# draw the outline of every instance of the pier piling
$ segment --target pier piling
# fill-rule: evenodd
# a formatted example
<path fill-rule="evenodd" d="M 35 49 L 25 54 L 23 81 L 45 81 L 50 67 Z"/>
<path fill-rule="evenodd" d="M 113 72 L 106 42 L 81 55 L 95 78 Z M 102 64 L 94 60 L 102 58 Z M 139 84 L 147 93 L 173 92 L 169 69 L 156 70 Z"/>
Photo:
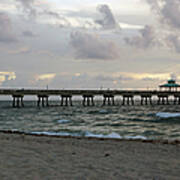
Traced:
<path fill-rule="evenodd" d="M 174 95 L 174 105 L 178 104 L 179 106 L 180 104 L 180 95 Z"/>
<path fill-rule="evenodd" d="M 103 101 L 103 106 L 107 105 L 110 106 L 115 106 L 115 104 L 114 95 L 110 94 L 104 94 L 103 97 L 104 98 Z"/>
<path fill-rule="evenodd" d="M 122 105 L 134 105 L 134 96 L 132 95 L 123 95 L 123 100 Z"/>
<path fill-rule="evenodd" d="M 20 108 L 18 107 L 24 107 L 23 97 L 25 96 L 22 95 L 12 95 L 13 99 L 12 106 L 16 108 L 16 107 Z"/>
<path fill-rule="evenodd" d="M 73 106 L 72 99 L 72 95 L 67 95 L 63 94 L 62 96 L 61 94 L 61 106 Z"/>
<path fill-rule="evenodd" d="M 49 104 L 49 101 L 48 100 L 49 96 L 47 95 L 38 95 L 37 107 L 38 106 L 39 108 L 42 104 L 42 108 L 43 107 L 47 106 L 48 108 Z"/>
<path fill-rule="evenodd" d="M 168 97 L 169 99 L 168 95 L 164 95 L 166 94 L 162 95 L 158 95 L 158 100 L 157 104 L 160 105 L 169 105 L 169 101 Z"/>
<path fill-rule="evenodd" d="M 148 104 L 152 105 L 152 96 L 149 94 L 145 95 L 144 93 L 142 96 L 141 94 L 141 105 L 148 105 Z"/>
<path fill-rule="evenodd" d="M 94 96 L 92 95 L 83 95 L 83 103 L 82 101 L 83 106 L 94 106 L 95 105 L 94 102 Z"/>

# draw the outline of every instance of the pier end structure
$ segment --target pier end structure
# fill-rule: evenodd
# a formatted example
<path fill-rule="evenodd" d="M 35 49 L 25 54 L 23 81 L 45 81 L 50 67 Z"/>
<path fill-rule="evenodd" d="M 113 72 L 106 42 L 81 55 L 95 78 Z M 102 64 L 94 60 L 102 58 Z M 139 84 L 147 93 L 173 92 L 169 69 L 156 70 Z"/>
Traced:
<path fill-rule="evenodd" d="M 171 91 L 169 92 L 173 91 L 178 92 L 176 91 L 180 90 L 180 84 L 177 84 L 175 80 L 171 79 L 167 81 L 167 83 L 160 85 L 159 84 L 160 91 L 164 91 L 162 90 L 167 91 Z"/>

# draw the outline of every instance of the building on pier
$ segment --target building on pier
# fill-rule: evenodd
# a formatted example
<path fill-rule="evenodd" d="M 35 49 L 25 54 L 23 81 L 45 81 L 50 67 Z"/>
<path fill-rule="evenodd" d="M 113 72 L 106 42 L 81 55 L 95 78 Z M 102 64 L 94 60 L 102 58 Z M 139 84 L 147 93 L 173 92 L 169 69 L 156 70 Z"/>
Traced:
<path fill-rule="evenodd" d="M 159 86 L 160 90 L 171 91 L 176 91 L 180 90 L 180 85 L 176 83 L 176 81 L 172 79 L 171 79 L 166 82 L 168 83 Z"/>

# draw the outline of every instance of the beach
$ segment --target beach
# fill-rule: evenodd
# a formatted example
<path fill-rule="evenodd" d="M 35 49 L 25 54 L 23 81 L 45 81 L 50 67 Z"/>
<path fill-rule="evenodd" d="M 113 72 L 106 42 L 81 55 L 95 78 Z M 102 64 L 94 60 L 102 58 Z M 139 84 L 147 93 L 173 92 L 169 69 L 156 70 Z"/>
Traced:
<path fill-rule="evenodd" d="M 40 179 L 47 180 L 51 179 L 84 180 L 88 179 L 91 180 L 101 179 L 105 180 L 114 179 L 172 179 L 179 179 L 180 175 L 180 146 L 179 142 L 156 141 L 130 140 L 102 139 L 93 138 L 61 137 L 36 136 L 13 133 L 6 133 L 0 132 L 0 179 L 10 179 L 14 180 L 23 179 Z"/>

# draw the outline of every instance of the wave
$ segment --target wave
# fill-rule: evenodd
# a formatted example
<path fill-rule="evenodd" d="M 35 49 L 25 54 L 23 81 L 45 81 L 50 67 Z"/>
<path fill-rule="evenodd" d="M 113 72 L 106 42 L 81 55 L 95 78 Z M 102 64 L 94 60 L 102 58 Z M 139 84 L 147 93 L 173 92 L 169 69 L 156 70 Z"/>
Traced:
<path fill-rule="evenodd" d="M 56 121 L 61 124 L 65 124 L 70 122 L 70 120 L 63 119 Z"/>
<path fill-rule="evenodd" d="M 31 132 L 31 134 L 36 135 L 41 135 L 56 136 L 67 136 L 82 137 L 89 137 L 98 138 L 113 139 L 125 139 L 129 140 L 134 139 L 146 140 L 148 139 L 144 136 L 136 135 L 138 136 L 122 136 L 117 133 L 112 132 L 112 133 L 106 135 L 102 134 L 98 134 L 92 133 L 88 131 L 87 131 L 83 133 L 78 133 L 62 132 Z"/>
<path fill-rule="evenodd" d="M 93 110 L 88 112 L 88 114 L 108 114 L 112 112 L 110 111 L 108 111 L 104 109 L 100 109 L 102 110 Z"/>
<path fill-rule="evenodd" d="M 162 118 L 173 118 L 180 117 L 180 113 L 175 113 L 163 112 L 159 112 L 155 114 L 157 115 L 155 116 Z"/>

